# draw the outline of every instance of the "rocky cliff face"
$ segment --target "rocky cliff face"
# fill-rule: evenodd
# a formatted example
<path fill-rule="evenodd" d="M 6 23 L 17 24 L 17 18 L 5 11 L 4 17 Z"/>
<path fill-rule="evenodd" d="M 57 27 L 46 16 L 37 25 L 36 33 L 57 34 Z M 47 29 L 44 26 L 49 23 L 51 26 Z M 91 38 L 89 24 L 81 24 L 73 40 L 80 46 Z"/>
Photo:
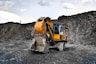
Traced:
<path fill-rule="evenodd" d="M 61 16 L 56 20 L 52 21 L 54 22 L 58 22 L 57 21 L 62 24 L 63 24 L 64 32 L 64 33 L 68 35 L 68 38 L 69 42 L 73 43 L 82 44 L 91 44 L 96 45 L 96 11 L 90 11 L 92 12 L 88 12 L 81 14 L 70 16 Z M 6 23 L 4 24 L 0 24 L 0 39 L 30 39 L 32 38 L 31 35 L 32 28 L 34 24 L 34 23 L 25 24 L 13 23 Z"/>
<path fill-rule="evenodd" d="M 94 11 L 90 12 L 87 12 L 85 13 L 72 16 L 61 16 L 58 18 L 58 22 L 59 22 L 63 23 L 65 32 L 68 36 L 69 37 L 69 41 L 74 43 L 87 44 L 92 44 L 96 45 L 96 12 Z"/>
<path fill-rule="evenodd" d="M 9 22 L 10 23 L 0 24 L 0 39 L 4 39 L 2 40 L 6 39 L 4 40 L 9 39 L 18 39 L 16 40 L 25 39 L 32 39 L 31 33 L 32 29 L 32 28 L 34 25 L 34 23 L 24 24 L 15 23 Z"/>

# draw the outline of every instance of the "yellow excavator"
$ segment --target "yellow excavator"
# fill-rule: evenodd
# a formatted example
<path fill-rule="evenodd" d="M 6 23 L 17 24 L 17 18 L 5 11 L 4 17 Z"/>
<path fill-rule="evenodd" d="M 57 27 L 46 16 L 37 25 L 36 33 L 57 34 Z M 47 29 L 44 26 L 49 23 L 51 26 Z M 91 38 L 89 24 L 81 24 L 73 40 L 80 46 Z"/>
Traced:
<path fill-rule="evenodd" d="M 46 53 L 48 53 L 50 48 L 56 48 L 60 51 L 63 51 L 66 43 L 67 43 L 67 36 L 65 35 L 63 35 L 63 29 L 61 28 L 63 28 L 61 24 L 57 23 L 53 23 L 51 19 L 48 17 L 44 18 L 46 17 L 41 17 L 43 18 L 39 18 L 36 22 L 34 26 L 34 33 L 33 31 L 34 34 L 33 35 L 32 44 L 30 49 L 33 51 L 41 52 Z"/>

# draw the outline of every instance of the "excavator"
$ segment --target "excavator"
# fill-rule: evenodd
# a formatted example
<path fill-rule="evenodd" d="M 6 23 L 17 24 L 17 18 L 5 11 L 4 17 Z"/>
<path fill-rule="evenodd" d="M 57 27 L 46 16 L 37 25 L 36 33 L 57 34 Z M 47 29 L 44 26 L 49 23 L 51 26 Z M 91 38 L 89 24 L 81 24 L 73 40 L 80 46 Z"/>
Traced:
<path fill-rule="evenodd" d="M 53 21 L 48 17 L 41 17 L 43 18 L 39 18 L 36 22 L 34 26 L 33 36 L 31 48 L 29 48 L 33 51 L 37 52 L 48 53 L 50 48 L 56 48 L 60 51 L 63 51 L 65 47 L 65 45 L 67 42 L 67 35 L 64 35 L 63 33 L 63 29 L 62 24 L 58 23 L 53 23 Z"/>

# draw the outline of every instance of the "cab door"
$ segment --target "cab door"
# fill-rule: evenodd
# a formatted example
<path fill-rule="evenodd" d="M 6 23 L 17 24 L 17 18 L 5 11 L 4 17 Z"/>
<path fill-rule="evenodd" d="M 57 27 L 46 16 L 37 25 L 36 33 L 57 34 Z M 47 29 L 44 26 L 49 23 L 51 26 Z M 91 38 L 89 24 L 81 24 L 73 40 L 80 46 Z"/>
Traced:
<path fill-rule="evenodd" d="M 67 40 L 67 36 L 63 34 L 63 28 L 61 24 L 54 24 L 53 33 L 53 40 L 56 41 L 60 41 Z"/>
<path fill-rule="evenodd" d="M 60 41 L 60 36 L 61 38 L 60 33 L 60 24 L 54 24 L 53 29 L 53 40 L 56 41 Z"/>

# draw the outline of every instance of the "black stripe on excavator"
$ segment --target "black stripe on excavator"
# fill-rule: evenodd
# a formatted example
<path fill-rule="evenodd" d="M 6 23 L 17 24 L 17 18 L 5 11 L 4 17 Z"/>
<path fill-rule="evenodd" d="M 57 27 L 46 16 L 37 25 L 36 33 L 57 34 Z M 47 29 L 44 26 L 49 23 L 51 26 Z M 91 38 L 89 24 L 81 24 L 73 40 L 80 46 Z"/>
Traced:
<path fill-rule="evenodd" d="M 49 42 L 67 42 L 67 40 L 61 40 L 59 41 L 46 41 Z"/>

